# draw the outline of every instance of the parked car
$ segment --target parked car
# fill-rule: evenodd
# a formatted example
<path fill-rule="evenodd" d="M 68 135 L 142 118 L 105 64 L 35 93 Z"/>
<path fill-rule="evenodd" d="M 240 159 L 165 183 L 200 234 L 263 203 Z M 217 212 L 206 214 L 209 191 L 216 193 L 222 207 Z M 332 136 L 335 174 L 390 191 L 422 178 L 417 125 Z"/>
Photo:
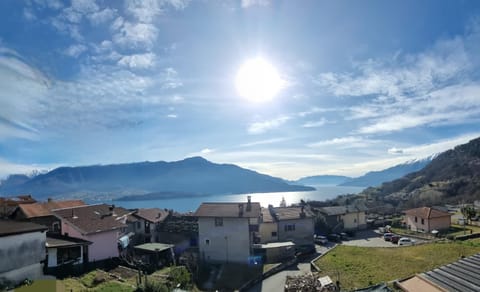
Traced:
<path fill-rule="evenodd" d="M 340 242 L 341 238 L 340 235 L 336 234 L 329 234 L 328 236 L 327 234 L 327 238 L 329 241 L 336 242 Z"/>
<path fill-rule="evenodd" d="M 390 239 L 391 242 L 395 244 L 398 244 L 399 239 L 400 241 L 401 236 L 397 235 L 394 234 Z"/>
<path fill-rule="evenodd" d="M 324 245 L 328 243 L 328 241 L 327 237 L 319 235 L 314 235 L 314 241 L 317 245 L 318 244 Z"/>
<path fill-rule="evenodd" d="M 398 242 L 398 245 L 402 246 L 413 245 L 414 245 L 415 241 L 410 238 L 402 237 L 404 238 L 400 238 Z"/>
<path fill-rule="evenodd" d="M 391 241 L 391 239 L 394 234 L 390 233 L 384 233 L 383 237 L 385 241 Z"/>

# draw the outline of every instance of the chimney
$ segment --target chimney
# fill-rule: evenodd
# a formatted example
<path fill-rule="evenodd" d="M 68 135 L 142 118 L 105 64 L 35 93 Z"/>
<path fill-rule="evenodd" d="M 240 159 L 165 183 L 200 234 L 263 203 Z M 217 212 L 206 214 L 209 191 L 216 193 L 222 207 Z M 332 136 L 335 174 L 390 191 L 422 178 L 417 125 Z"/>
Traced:
<path fill-rule="evenodd" d="M 239 205 L 238 203 L 239 212 L 239 216 L 242 217 L 243 215 L 243 205 L 241 202 Z"/>
<path fill-rule="evenodd" d="M 159 211 L 158 216 L 157 218 L 161 218 L 161 213 Z"/>
<path fill-rule="evenodd" d="M 304 209 L 304 206 L 302 206 L 301 209 L 300 218 L 305 218 L 306 216 Z"/>
<path fill-rule="evenodd" d="M 247 212 L 251 211 L 251 196 L 247 196 L 247 206 L 246 208 Z"/>
<path fill-rule="evenodd" d="M 47 202 L 52 202 L 52 198 L 49 197 L 47 200 Z"/>
<path fill-rule="evenodd" d="M 112 204 L 112 205 L 109 206 L 109 210 L 112 211 L 113 211 L 115 207 L 116 206 Z"/>

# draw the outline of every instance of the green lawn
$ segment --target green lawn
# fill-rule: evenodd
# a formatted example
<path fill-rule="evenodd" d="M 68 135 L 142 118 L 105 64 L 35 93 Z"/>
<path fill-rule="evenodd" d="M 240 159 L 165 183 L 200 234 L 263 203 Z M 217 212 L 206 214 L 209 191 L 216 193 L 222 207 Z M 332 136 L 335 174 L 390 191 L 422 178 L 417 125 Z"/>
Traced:
<path fill-rule="evenodd" d="M 370 285 L 407 277 L 422 272 L 430 270 L 434 268 L 454 261 L 459 259 L 461 255 L 468 256 L 480 252 L 480 240 L 457 243 L 437 243 L 427 244 L 409 247 L 393 248 L 365 248 L 341 245 L 336 248 L 320 259 L 316 263 L 322 271 L 320 275 L 328 275 L 336 282 L 338 274 L 342 289 L 347 289 L 362 288 Z"/>

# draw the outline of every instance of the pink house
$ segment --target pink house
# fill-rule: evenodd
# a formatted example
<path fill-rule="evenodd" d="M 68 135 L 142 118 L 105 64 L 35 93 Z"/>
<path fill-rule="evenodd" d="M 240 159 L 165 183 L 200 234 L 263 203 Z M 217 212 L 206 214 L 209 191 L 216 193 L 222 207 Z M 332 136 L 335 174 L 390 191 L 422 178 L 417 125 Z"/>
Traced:
<path fill-rule="evenodd" d="M 429 207 L 421 207 L 404 211 L 405 215 L 405 222 L 407 226 L 410 230 L 421 232 L 430 232 L 433 230 L 440 230 L 449 229 L 451 222 L 451 215 L 450 213 L 433 208 Z"/>
<path fill-rule="evenodd" d="M 92 242 L 88 249 L 88 261 L 97 261 L 119 256 L 118 246 L 117 244 L 118 240 L 125 232 L 127 227 L 126 222 L 127 216 L 133 212 L 131 211 L 105 204 L 91 205 L 60 209 L 53 210 L 54 214 L 61 219 L 62 225 L 62 234 L 67 235 L 71 237 L 83 239 Z"/>

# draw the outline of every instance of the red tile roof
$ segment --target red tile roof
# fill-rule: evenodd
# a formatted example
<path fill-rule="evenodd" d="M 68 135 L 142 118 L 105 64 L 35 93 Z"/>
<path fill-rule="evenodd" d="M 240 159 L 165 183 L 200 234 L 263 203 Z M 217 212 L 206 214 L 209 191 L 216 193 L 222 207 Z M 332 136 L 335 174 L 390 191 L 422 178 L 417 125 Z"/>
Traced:
<path fill-rule="evenodd" d="M 153 223 L 163 222 L 167 217 L 169 214 L 168 210 L 156 208 L 148 208 L 144 209 L 138 209 L 138 211 L 133 215 Z"/>
<path fill-rule="evenodd" d="M 86 204 L 81 200 L 74 200 L 56 201 L 52 201 L 44 202 L 40 203 L 40 202 L 29 204 L 20 204 L 19 209 L 25 216 L 27 218 L 39 217 L 53 215 L 51 211 L 54 209 L 66 208 L 71 207 L 82 206 Z"/>
<path fill-rule="evenodd" d="M 260 216 L 261 210 L 260 203 L 254 202 L 250 203 L 252 208 L 248 209 L 247 203 L 202 203 L 199 207 L 195 213 L 195 216 L 200 217 L 216 217 L 245 218 L 255 218 Z"/>
<path fill-rule="evenodd" d="M 74 227 L 82 233 L 84 234 L 88 234 L 113 230 L 128 226 L 122 222 L 125 222 L 127 216 L 133 212 L 120 207 L 112 207 L 112 205 L 102 204 L 97 205 L 89 205 L 70 208 L 58 209 L 52 212 L 68 224 Z"/>
<path fill-rule="evenodd" d="M 437 218 L 442 217 L 451 216 L 451 214 L 434 208 L 428 207 L 421 207 L 419 208 L 411 209 L 404 211 L 405 214 L 410 216 L 414 216 L 425 219 Z"/>

